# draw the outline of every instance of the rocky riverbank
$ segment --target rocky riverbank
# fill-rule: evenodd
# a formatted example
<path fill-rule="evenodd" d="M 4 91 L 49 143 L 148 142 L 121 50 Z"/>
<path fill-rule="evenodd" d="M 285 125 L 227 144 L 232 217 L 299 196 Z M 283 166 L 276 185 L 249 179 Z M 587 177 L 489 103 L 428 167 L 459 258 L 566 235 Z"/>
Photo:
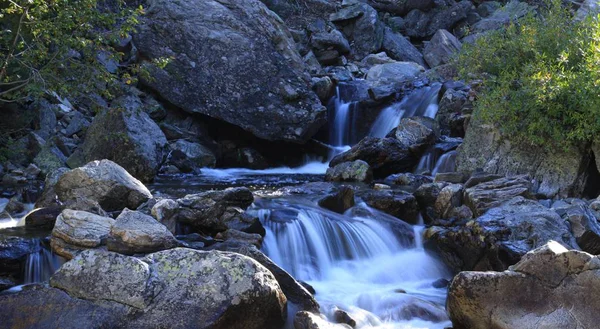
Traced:
<path fill-rule="evenodd" d="M 598 284 L 598 255 L 600 251 L 600 177 L 596 143 L 558 152 L 533 150 L 470 116 L 480 88 L 479 81 L 457 81 L 452 59 L 464 44 L 538 10 L 535 1 L 475 1 L 199 0 L 189 1 L 149 0 L 136 32 L 114 50 L 127 53 L 125 60 L 141 64 L 148 72 L 136 85 L 122 84 L 111 98 L 94 94 L 85 99 L 67 99 L 53 95 L 26 103 L 2 104 L 0 131 L 10 134 L 9 152 L 0 153 L 0 303 L 2 323 L 9 328 L 158 328 L 358 328 L 383 325 L 468 328 L 593 327 L 600 319 L 592 309 Z M 581 16 L 594 11 L 594 1 L 570 4 Z M 106 61 L 106 68 L 118 73 L 126 63 Z M 163 67 L 151 64 L 166 57 L 170 62 Z"/>

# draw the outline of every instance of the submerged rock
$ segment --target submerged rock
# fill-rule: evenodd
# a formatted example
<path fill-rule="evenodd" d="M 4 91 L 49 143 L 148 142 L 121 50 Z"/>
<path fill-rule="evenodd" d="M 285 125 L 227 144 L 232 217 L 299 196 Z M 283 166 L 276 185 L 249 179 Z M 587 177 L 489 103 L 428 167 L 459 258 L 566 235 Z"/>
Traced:
<path fill-rule="evenodd" d="M 360 198 L 369 206 L 401 219 L 409 223 L 416 224 L 418 221 L 419 211 L 416 199 L 412 194 L 403 191 L 391 190 L 373 190 L 359 193 Z"/>
<path fill-rule="evenodd" d="M 354 195 L 354 191 L 351 187 L 347 186 L 341 186 L 337 193 L 328 195 L 318 201 L 319 206 L 341 214 L 355 205 Z"/>
<path fill-rule="evenodd" d="M 62 175 L 54 187 L 55 192 L 58 198 L 62 202 L 84 198 L 97 201 L 104 210 L 109 211 L 120 210 L 126 207 L 131 209 L 135 209 L 144 202 L 152 197 L 150 191 L 138 180 L 133 177 L 123 168 L 114 162 L 108 160 L 94 161 L 82 167 L 74 169 Z"/>
<path fill-rule="evenodd" d="M 204 114 L 240 127 L 263 139 L 297 142 L 306 142 L 325 123 L 326 109 L 321 104 L 315 93 L 310 90 L 310 79 L 292 36 L 279 17 L 258 0 L 236 1 L 195 0 L 176 2 L 165 0 L 156 0 L 148 7 L 134 39 L 135 44 L 143 58 L 152 59 L 172 58 L 164 68 L 147 64 L 152 79 L 145 79 L 141 82 L 153 90 L 170 103 L 187 112 Z"/>
<path fill-rule="evenodd" d="M 526 254 L 521 261 L 504 272 L 460 272 L 450 284 L 447 306 L 450 317 L 455 327 L 479 329 L 490 328 L 521 328 L 525 329 L 542 328 L 593 328 L 597 326 L 598 318 L 596 310 L 600 300 L 600 261 L 597 256 L 574 250 L 569 250 L 555 241 L 550 242 Z"/>

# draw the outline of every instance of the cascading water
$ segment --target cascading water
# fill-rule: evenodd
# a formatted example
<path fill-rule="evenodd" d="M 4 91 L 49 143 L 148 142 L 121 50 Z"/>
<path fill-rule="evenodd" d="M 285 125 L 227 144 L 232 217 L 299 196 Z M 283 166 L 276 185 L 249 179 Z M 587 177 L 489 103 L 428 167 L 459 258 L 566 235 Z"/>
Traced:
<path fill-rule="evenodd" d="M 439 173 L 451 172 L 455 171 L 455 166 L 457 151 L 453 150 L 447 152 L 439 156 L 440 150 L 432 149 L 427 152 L 422 156 L 420 161 L 415 170 L 415 173 L 420 174 L 425 173 L 429 173 L 433 176 Z"/>
<path fill-rule="evenodd" d="M 434 85 L 417 89 L 402 99 L 399 103 L 395 103 L 382 110 L 371 129 L 369 135 L 373 137 L 383 138 L 392 130 L 397 127 L 402 118 L 417 116 L 423 116 L 433 118 L 436 116 L 438 109 L 438 97 L 441 87 L 439 83 Z"/>
<path fill-rule="evenodd" d="M 336 95 L 333 100 L 334 104 L 333 118 L 330 128 L 330 144 L 335 147 L 345 146 L 350 144 L 352 127 L 351 120 L 354 103 L 345 101 L 341 97 L 339 87 L 336 90 Z"/>
<path fill-rule="evenodd" d="M 314 287 L 322 312 L 331 317 L 333 311 L 339 308 L 348 312 L 357 322 L 357 328 L 443 328 L 450 325 L 444 310 L 445 289 L 435 288 L 431 283 L 442 278 L 448 278 L 449 274 L 443 266 L 425 252 L 423 248 L 405 237 L 412 236 L 413 229 L 407 224 L 402 224 L 406 234 L 399 237 L 387 223 L 399 220 L 370 208 L 363 204 L 355 206 L 367 211 L 355 211 L 351 209 L 343 215 L 330 212 L 304 202 L 280 200 L 257 200 L 254 210 L 267 230 L 263 249 L 275 262 L 298 279 L 307 282 Z M 281 212 L 285 212 L 287 216 L 277 216 Z"/>
<path fill-rule="evenodd" d="M 49 280 L 52 275 L 57 271 L 64 262 L 64 259 L 61 258 L 42 246 L 38 252 L 35 252 L 28 255 L 25 263 L 24 282 L 26 284 L 43 282 Z"/>

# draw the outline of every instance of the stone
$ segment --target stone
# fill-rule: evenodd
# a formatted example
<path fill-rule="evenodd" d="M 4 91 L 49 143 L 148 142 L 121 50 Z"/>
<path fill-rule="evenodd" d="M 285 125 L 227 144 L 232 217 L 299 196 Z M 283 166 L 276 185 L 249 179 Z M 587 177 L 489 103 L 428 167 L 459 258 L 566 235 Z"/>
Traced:
<path fill-rule="evenodd" d="M 393 32 L 390 28 L 386 27 L 382 47 L 389 57 L 395 60 L 403 62 L 413 62 L 425 67 L 426 65 L 422 54 L 410 41 L 401 34 Z"/>
<path fill-rule="evenodd" d="M 545 207 L 537 202 L 520 197 L 516 197 L 500 206 L 489 210 L 482 216 L 468 222 L 445 227 L 435 226 L 429 228 L 424 232 L 428 245 L 434 248 L 445 262 L 454 270 L 458 271 L 465 270 L 487 271 L 491 270 L 502 271 L 515 264 L 528 252 L 545 244 L 551 240 L 558 241 L 572 248 L 578 248 L 576 241 L 564 220 L 554 211 Z"/>
<path fill-rule="evenodd" d="M 405 34 L 411 38 L 420 39 L 425 39 L 434 35 L 439 29 L 451 30 L 462 20 L 467 19 L 467 13 L 474 7 L 470 1 L 463 0 L 448 7 L 438 9 L 426 13 L 417 9 L 413 10 L 406 15 L 405 20 Z"/>
<path fill-rule="evenodd" d="M 460 184 L 450 184 L 442 189 L 439 193 L 434 205 L 434 211 L 438 218 L 449 218 L 452 211 L 462 205 L 464 187 Z"/>
<path fill-rule="evenodd" d="M 99 216 L 88 212 L 71 210 L 66 209 L 56 218 L 56 222 L 52 231 L 50 243 L 53 251 L 59 255 L 69 259 L 73 258 L 75 254 L 82 250 L 99 247 L 105 245 L 112 226 L 115 222 L 113 218 Z"/>
<path fill-rule="evenodd" d="M 159 95 L 164 100 L 189 113 L 200 113 L 238 126 L 262 139 L 303 143 L 310 139 L 326 121 L 326 110 L 317 97 L 310 89 L 310 77 L 291 34 L 281 19 L 258 0 L 236 1 L 197 0 L 178 2 L 167 0 L 156 0 L 147 8 L 133 40 L 142 58 L 149 60 L 144 65 L 149 71 L 150 79 L 142 79 L 142 84 Z M 164 68 L 155 67 L 149 61 L 163 58 L 173 58 Z"/>
<path fill-rule="evenodd" d="M 333 313 L 333 316 L 336 322 L 336 323 L 345 324 L 349 325 L 350 327 L 355 328 L 357 323 L 356 322 L 347 312 L 340 309 L 336 309 Z"/>
<path fill-rule="evenodd" d="M 374 208 L 412 224 L 416 224 L 418 222 L 419 212 L 418 204 L 416 198 L 411 194 L 403 191 L 395 190 L 375 190 L 373 191 L 366 191 L 358 194 L 361 199 L 370 207 Z"/>
<path fill-rule="evenodd" d="M 56 193 L 54 188 L 57 183 L 59 178 L 65 173 L 69 171 L 69 169 L 65 167 L 61 167 L 47 174 L 44 183 L 44 189 L 41 196 L 38 199 L 35 204 L 36 209 L 37 208 L 55 206 L 59 205 Z"/>
<path fill-rule="evenodd" d="M 374 178 L 384 178 L 392 174 L 412 171 L 412 168 L 417 164 L 418 160 L 408 149 L 408 148 L 395 138 L 382 138 L 366 137 L 348 151 L 334 157 L 330 163 L 330 167 L 334 167 L 340 163 L 359 160 L 366 162 L 372 168 Z"/>
<path fill-rule="evenodd" d="M 423 117 L 402 118 L 395 132 L 394 137 L 411 150 L 416 153 L 422 153 L 430 146 L 434 144 L 437 138 L 435 128 L 434 128 L 436 124 L 434 119 Z"/>
<path fill-rule="evenodd" d="M 352 53 L 355 59 L 359 60 L 374 52 L 378 51 L 381 47 L 384 36 L 384 25 L 379 19 L 377 11 L 367 4 L 361 3 L 356 3 L 349 6 L 343 7 L 338 11 L 330 15 L 330 20 L 340 28 L 345 34 L 353 45 L 352 48 Z"/>
<path fill-rule="evenodd" d="M 0 234 L 0 275 L 14 275 L 21 276 L 23 271 L 22 266 L 29 254 L 35 253 L 39 252 L 41 247 L 39 239 L 30 238 Z"/>
<path fill-rule="evenodd" d="M 347 186 L 341 186 L 339 190 L 336 193 L 328 195 L 318 201 L 319 206 L 338 213 L 343 214 L 347 210 L 351 208 L 355 205 L 354 195 L 354 191 L 351 187 Z"/>
<path fill-rule="evenodd" d="M 25 220 L 25 226 L 30 227 L 49 229 L 53 228 L 56 220 L 62 211 L 61 207 L 50 207 L 46 208 L 39 208 L 35 209 L 26 215 Z"/>
<path fill-rule="evenodd" d="M 474 329 L 485 328 L 594 328 L 597 324 L 596 306 L 600 302 L 597 297 L 600 290 L 600 261 L 597 257 L 581 251 L 568 250 L 558 242 L 552 241 L 525 255 L 521 261 L 505 272 L 460 272 L 450 284 L 447 304 L 448 312 L 454 326 Z"/>
<path fill-rule="evenodd" d="M 256 247 L 261 248 L 263 240 L 262 236 L 258 234 L 247 233 L 233 229 L 227 229 L 226 231 L 220 232 L 214 238 L 224 240 L 227 242 L 231 242 L 235 243 L 249 246 L 251 245 Z"/>
<path fill-rule="evenodd" d="M 443 188 L 447 186 L 447 183 L 439 182 L 433 183 L 427 183 L 423 184 L 416 190 L 414 194 L 421 208 L 425 208 L 430 206 L 433 207 L 438 198 L 439 194 Z"/>
<path fill-rule="evenodd" d="M 569 223 L 571 231 L 576 239 L 577 243 L 582 250 L 591 254 L 596 255 L 600 254 L 600 224 L 592 211 L 587 206 L 579 205 L 573 205 L 566 209 L 562 217 Z"/>
<path fill-rule="evenodd" d="M 296 313 L 293 321 L 294 329 L 333 329 L 340 328 L 339 325 L 333 324 L 316 314 L 305 311 L 301 311 Z M 347 325 L 341 328 L 352 328 Z"/>
<path fill-rule="evenodd" d="M 161 223 L 165 225 L 170 232 L 175 233 L 177 230 L 176 216 L 179 208 L 179 204 L 174 200 L 168 199 L 164 199 L 157 202 L 151 209 L 151 213 L 154 218 Z"/>
<path fill-rule="evenodd" d="M 393 84 L 399 84 L 406 83 L 417 78 L 417 77 L 426 70 L 421 65 L 411 62 L 396 62 L 394 63 L 389 63 L 377 65 L 370 68 L 366 76 L 366 80 L 376 86 L 378 85 Z"/>
<path fill-rule="evenodd" d="M 80 198 L 85 198 L 96 201 L 104 210 L 109 211 L 120 210 L 126 207 L 131 209 L 135 209 L 144 202 L 152 197 L 150 191 L 138 180 L 129 174 L 124 168 L 109 160 L 91 162 L 82 167 L 74 169 L 61 175 L 54 187 L 55 192 L 59 200 L 63 202 Z"/>
<path fill-rule="evenodd" d="M 436 0 L 373 0 L 369 0 L 366 2 L 376 9 L 380 11 L 391 13 L 403 16 L 415 9 L 426 12 L 434 8 L 436 4 Z"/>
<path fill-rule="evenodd" d="M 320 50 L 324 50 L 332 48 L 336 50 L 341 54 L 350 53 L 350 45 L 341 32 L 337 30 L 333 29 L 328 32 L 320 32 L 312 34 L 310 38 L 310 43 L 313 48 Z"/>
<path fill-rule="evenodd" d="M 107 241 L 107 250 L 129 255 L 143 253 L 149 253 L 176 247 L 177 243 L 176 239 L 166 226 L 162 224 L 152 217 L 137 211 L 132 211 L 126 208 L 121 213 L 116 219 L 110 230 Z"/>
<path fill-rule="evenodd" d="M 81 132 L 85 132 L 85 131 L 90 125 L 91 124 L 85 117 L 81 112 L 75 111 L 74 111 L 69 123 L 66 128 L 65 135 L 68 137 L 75 135 L 73 134 L 78 134 Z"/>
<path fill-rule="evenodd" d="M 462 49 L 462 45 L 456 37 L 446 30 L 439 30 L 434 35 L 430 41 L 426 45 L 423 51 L 423 55 L 425 60 L 430 67 L 436 67 L 445 64 L 450 63 L 451 59 Z"/>
<path fill-rule="evenodd" d="M 224 216 L 230 207 L 238 207 L 242 209 L 246 209 L 255 201 L 252 192 L 246 188 L 230 188 L 222 191 L 210 191 L 197 194 L 189 195 L 177 200 L 179 206 L 176 219 L 179 222 L 190 225 L 195 228 L 205 231 L 214 232 L 224 231 L 228 229 Z"/>
<path fill-rule="evenodd" d="M 91 161 L 106 159 L 113 161 L 122 167 L 135 177 L 146 182 L 152 181 L 158 172 L 166 154 L 167 139 L 158 126 L 143 110 L 141 101 L 138 96 L 130 95 L 121 97 L 112 102 L 111 108 L 96 115 L 88 129 L 84 142 L 76 153 L 70 157 L 76 159 L 70 164 L 80 166 Z"/>
<path fill-rule="evenodd" d="M 47 174 L 58 169 L 66 166 L 67 157 L 63 154 L 61 150 L 51 141 L 47 141 L 44 145 L 39 153 L 35 157 L 32 162 L 39 168 L 40 168 L 43 174 Z"/>
<path fill-rule="evenodd" d="M 471 208 L 475 216 L 483 215 L 488 209 L 496 207 L 513 198 L 518 196 L 529 197 L 531 189 L 531 183 L 527 176 L 517 176 L 513 177 L 505 177 L 490 181 L 480 183 L 465 190 L 464 197 L 464 203 Z"/>
<path fill-rule="evenodd" d="M 186 173 L 192 172 L 196 169 L 206 167 L 213 168 L 216 164 L 216 158 L 213 152 L 206 147 L 198 143 L 191 142 L 184 140 L 179 140 L 169 145 L 170 151 L 167 161 L 168 164 L 171 164 L 178 168 L 181 172 Z"/>
<path fill-rule="evenodd" d="M 413 173 L 403 173 L 391 175 L 385 178 L 384 182 L 388 184 L 403 186 L 407 186 L 413 189 L 417 189 L 421 186 L 425 184 L 432 183 L 433 181 L 430 176 L 411 174 Z"/>
<path fill-rule="evenodd" d="M 494 10 L 492 14 L 485 18 L 484 18 L 472 26 L 470 28 L 471 35 L 476 35 L 503 28 L 511 22 L 517 21 L 519 19 L 534 11 L 535 7 L 530 5 L 526 2 L 516 1 L 508 1 L 504 7 Z"/>
<path fill-rule="evenodd" d="M 373 173 L 368 163 L 364 162 L 366 161 L 359 160 L 348 162 L 343 162 L 338 164 L 331 168 L 328 168 L 326 172 L 325 179 L 326 181 L 343 182 L 353 182 L 351 181 L 370 183 L 373 179 Z"/>

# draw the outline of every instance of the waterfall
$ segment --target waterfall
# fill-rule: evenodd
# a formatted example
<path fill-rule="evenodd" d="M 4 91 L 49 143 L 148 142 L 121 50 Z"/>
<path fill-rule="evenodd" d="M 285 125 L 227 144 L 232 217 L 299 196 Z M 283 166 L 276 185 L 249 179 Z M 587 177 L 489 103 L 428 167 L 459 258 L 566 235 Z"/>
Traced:
<path fill-rule="evenodd" d="M 416 174 L 430 173 L 432 177 L 439 173 L 451 172 L 455 171 L 455 166 L 457 151 L 453 150 L 447 152 L 439 155 L 444 151 L 436 148 L 434 148 L 429 150 L 421 157 L 420 161 L 415 170 Z"/>
<path fill-rule="evenodd" d="M 400 102 L 392 104 L 383 110 L 377 118 L 370 131 L 369 135 L 373 137 L 383 138 L 392 130 L 398 126 L 402 118 L 417 116 L 422 116 L 435 118 L 438 110 L 438 95 L 441 88 L 441 84 L 434 84 L 434 85 L 418 89 L 403 98 Z"/>
<path fill-rule="evenodd" d="M 24 283 L 26 284 L 44 282 L 50 279 L 50 278 L 66 260 L 54 254 L 43 246 L 41 246 L 39 251 L 31 253 L 27 257 L 24 269 Z"/>
<path fill-rule="evenodd" d="M 437 162 L 431 174 L 435 176 L 438 173 L 452 172 L 455 171 L 455 165 L 457 153 L 457 151 L 453 150 L 442 155 L 438 161 Z"/>
<path fill-rule="evenodd" d="M 451 277 L 444 266 L 426 253 L 419 241 L 417 246 L 411 241 L 404 241 L 396 236 L 385 218 L 391 217 L 361 204 L 341 215 L 319 208 L 315 205 L 292 199 L 259 199 L 252 210 L 259 217 L 267 232 L 263 245 L 263 251 L 275 262 L 299 280 L 305 281 L 317 289 L 316 297 L 324 314 L 332 316 L 332 310 L 340 308 L 348 312 L 357 322 L 357 328 L 443 328 L 449 325 L 444 309 L 446 289 L 433 288 L 432 283 L 438 279 Z M 412 232 L 410 225 L 404 223 L 405 229 Z M 422 314 L 429 314 L 424 320 Z"/>
<path fill-rule="evenodd" d="M 355 103 L 350 101 L 346 101 L 342 99 L 339 86 L 336 89 L 336 94 L 333 100 L 333 115 L 329 117 L 332 123 L 330 126 L 330 144 L 335 147 L 345 146 L 351 144 L 353 126 L 352 121 L 352 110 L 354 109 Z M 334 120 L 331 120 L 332 116 Z"/>

